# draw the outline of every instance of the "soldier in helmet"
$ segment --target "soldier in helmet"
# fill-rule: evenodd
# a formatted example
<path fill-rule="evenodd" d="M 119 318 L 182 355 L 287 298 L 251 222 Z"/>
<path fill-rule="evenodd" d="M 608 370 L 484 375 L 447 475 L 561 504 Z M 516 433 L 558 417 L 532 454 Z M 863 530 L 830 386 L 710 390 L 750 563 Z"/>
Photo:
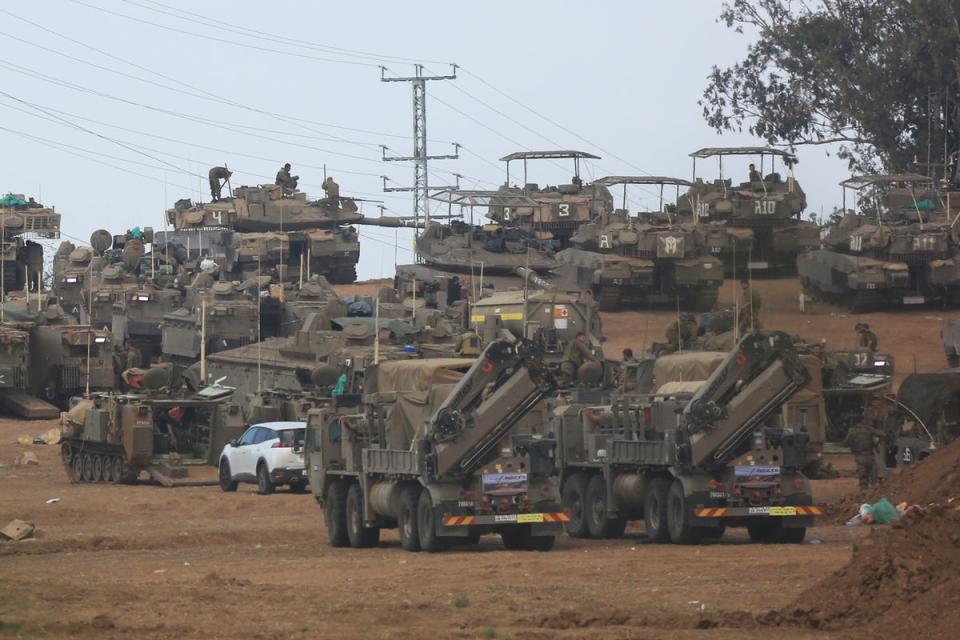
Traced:
<path fill-rule="evenodd" d="M 291 193 L 296 190 L 299 178 L 299 176 L 291 176 L 290 172 L 291 168 L 290 163 L 285 163 L 281 169 L 277 173 L 275 183 L 283 188 L 284 195 Z"/>
<path fill-rule="evenodd" d="M 869 324 L 864 323 L 857 323 L 855 326 L 855 330 L 858 335 L 858 345 L 859 347 L 868 349 L 871 353 L 876 353 L 878 349 L 878 340 L 876 334 L 870 330 Z"/>
<path fill-rule="evenodd" d="M 866 417 L 860 423 L 850 428 L 843 444 L 849 447 L 855 458 L 860 488 L 868 487 L 876 481 L 876 469 L 875 456 L 884 434 L 869 423 Z"/>
<path fill-rule="evenodd" d="M 142 357 L 139 350 L 134 345 L 132 341 L 128 339 L 124 344 L 124 369 L 126 370 L 140 368 L 142 364 Z"/>
<path fill-rule="evenodd" d="M 597 358 L 592 352 L 587 344 L 588 340 L 586 334 L 582 331 L 577 333 L 575 339 L 569 342 L 566 346 L 561 364 L 561 370 L 565 382 L 572 383 L 576 381 L 577 372 L 582 365 L 586 362 L 596 362 Z"/>
<path fill-rule="evenodd" d="M 760 312 L 762 301 L 759 293 L 752 287 L 750 281 L 745 279 L 741 281 L 741 285 L 744 301 L 739 311 L 739 328 L 741 335 L 750 331 L 756 331 L 761 328 L 760 317 Z"/>
<path fill-rule="evenodd" d="M 322 187 L 326 195 L 326 203 L 331 207 L 335 208 L 339 206 L 340 197 L 339 194 L 339 186 L 332 177 L 327 177 L 323 183 Z"/>
<path fill-rule="evenodd" d="M 222 181 L 227 182 L 232 175 L 232 172 L 225 167 L 219 166 L 214 166 L 209 171 L 209 180 L 212 202 L 216 202 L 220 200 L 222 187 Z"/>

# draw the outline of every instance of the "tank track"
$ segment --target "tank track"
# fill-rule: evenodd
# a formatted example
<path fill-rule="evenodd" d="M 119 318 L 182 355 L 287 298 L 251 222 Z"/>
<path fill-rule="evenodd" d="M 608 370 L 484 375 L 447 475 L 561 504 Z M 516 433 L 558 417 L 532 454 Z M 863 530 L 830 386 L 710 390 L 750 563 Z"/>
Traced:
<path fill-rule="evenodd" d="M 127 465 L 122 446 L 96 442 L 70 440 L 62 442 L 61 455 L 68 475 L 73 483 L 89 483 L 110 482 L 118 484 L 127 484 L 133 482 L 139 473 Z"/>

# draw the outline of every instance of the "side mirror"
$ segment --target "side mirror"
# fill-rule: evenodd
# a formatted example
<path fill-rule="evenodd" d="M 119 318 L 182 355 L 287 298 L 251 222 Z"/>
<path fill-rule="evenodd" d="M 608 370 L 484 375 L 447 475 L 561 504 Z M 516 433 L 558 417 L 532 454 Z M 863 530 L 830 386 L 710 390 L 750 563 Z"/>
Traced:
<path fill-rule="evenodd" d="M 239 446 L 238 440 L 235 438 L 229 441 L 230 446 L 235 448 Z"/>

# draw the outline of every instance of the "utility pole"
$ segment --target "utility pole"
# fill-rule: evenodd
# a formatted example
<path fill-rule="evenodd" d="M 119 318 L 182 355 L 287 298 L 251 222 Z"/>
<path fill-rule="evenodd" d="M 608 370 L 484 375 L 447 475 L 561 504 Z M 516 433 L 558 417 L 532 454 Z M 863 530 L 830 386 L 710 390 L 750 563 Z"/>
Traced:
<path fill-rule="evenodd" d="M 419 227 L 419 220 L 423 220 L 424 224 L 429 223 L 429 209 L 428 196 L 430 190 L 455 189 L 459 188 L 459 183 L 455 186 L 430 187 L 428 179 L 428 160 L 459 159 L 459 143 L 453 143 L 455 153 L 446 155 L 429 155 L 427 149 L 426 82 L 431 81 L 456 79 L 457 64 L 451 65 L 452 70 L 450 75 L 427 76 L 423 74 L 423 65 L 417 64 L 415 68 L 415 75 L 407 77 L 386 77 L 386 68 L 381 66 L 381 81 L 386 82 L 411 82 L 413 93 L 413 156 L 387 156 L 387 147 L 382 145 L 383 161 L 412 161 L 414 165 L 414 181 L 411 187 L 387 187 L 388 178 L 382 175 L 384 192 L 413 192 L 413 212 L 415 224 Z"/>

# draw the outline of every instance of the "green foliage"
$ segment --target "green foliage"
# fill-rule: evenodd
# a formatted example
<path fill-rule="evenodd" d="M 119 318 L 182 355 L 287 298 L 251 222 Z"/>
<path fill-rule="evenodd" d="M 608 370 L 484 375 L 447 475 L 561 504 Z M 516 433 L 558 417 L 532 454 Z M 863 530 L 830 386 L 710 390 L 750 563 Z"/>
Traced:
<path fill-rule="evenodd" d="M 945 143 L 951 154 L 960 144 L 960 3 L 944 0 L 824 0 L 798 3 L 787 0 L 737 0 L 723 5 L 720 20 L 729 28 L 754 38 L 743 60 L 727 68 L 713 67 L 701 103 L 706 121 L 719 132 L 747 130 L 773 144 L 794 146 L 838 143 L 852 170 L 865 171 L 905 171 L 914 157 L 926 162 L 929 147 L 934 162 L 943 160 Z"/>
<path fill-rule="evenodd" d="M 461 595 L 456 597 L 453 601 L 454 606 L 458 608 L 465 608 L 469 607 L 470 603 L 468 597 L 465 595 Z"/>

